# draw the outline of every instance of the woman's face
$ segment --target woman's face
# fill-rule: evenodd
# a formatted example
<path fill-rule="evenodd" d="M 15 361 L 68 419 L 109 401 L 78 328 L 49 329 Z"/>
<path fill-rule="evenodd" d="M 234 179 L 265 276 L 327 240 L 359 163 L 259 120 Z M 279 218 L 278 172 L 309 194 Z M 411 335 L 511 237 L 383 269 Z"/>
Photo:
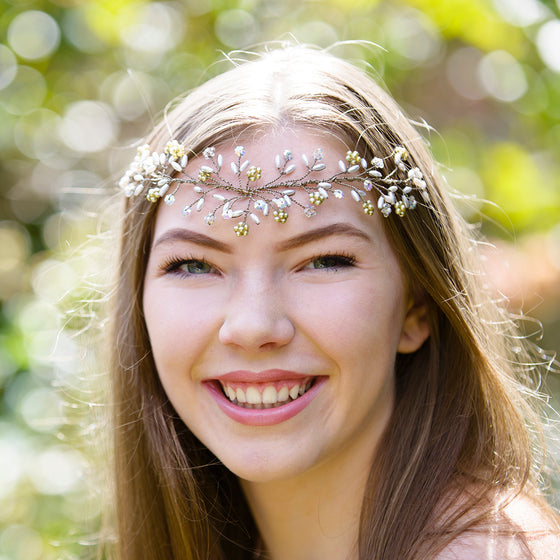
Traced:
<path fill-rule="evenodd" d="M 393 409 L 395 353 L 416 351 L 428 335 L 421 307 L 409 298 L 402 272 L 382 228 L 380 215 L 368 216 L 351 197 L 325 200 L 311 219 L 292 206 L 287 223 L 278 223 L 269 215 L 258 225 L 251 223 L 249 235 L 238 238 L 232 230 L 236 220 L 217 219 L 211 227 L 204 222 L 204 212 L 183 216 L 180 209 L 195 198 L 191 186 L 182 186 L 174 205 L 160 204 L 146 274 L 143 302 L 146 323 L 159 378 L 174 408 L 193 433 L 233 472 L 245 480 L 262 481 L 295 476 L 344 457 L 371 455 Z M 233 181 L 228 158 L 237 144 L 244 144 L 250 162 L 263 166 L 263 180 L 274 178 L 274 156 L 287 148 L 293 150 L 297 176 L 303 175 L 302 153 L 311 154 L 315 148 L 322 147 L 327 168 L 323 173 L 336 172 L 337 162 L 346 156 L 345 145 L 327 136 L 298 130 L 294 132 L 220 145 L 218 150 L 225 158 L 222 174 Z M 192 160 L 186 171 L 195 176 L 204 159 Z M 298 198 L 304 204 L 307 195 L 302 191 Z"/>

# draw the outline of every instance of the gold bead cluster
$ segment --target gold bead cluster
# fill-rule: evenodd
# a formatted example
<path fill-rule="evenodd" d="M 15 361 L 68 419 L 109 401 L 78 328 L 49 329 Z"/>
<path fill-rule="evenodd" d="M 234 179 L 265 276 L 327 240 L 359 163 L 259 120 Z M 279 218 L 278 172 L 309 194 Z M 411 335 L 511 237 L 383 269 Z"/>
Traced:
<path fill-rule="evenodd" d="M 356 151 L 348 151 L 346 155 L 346 159 L 351 165 L 355 165 L 360 164 L 361 160 L 361 158 L 360 154 Z"/>
<path fill-rule="evenodd" d="M 256 166 L 251 166 L 247 171 L 247 176 L 249 180 L 254 182 L 255 181 L 259 180 L 261 178 L 262 172 L 261 168 Z"/>
<path fill-rule="evenodd" d="M 309 192 L 309 197 L 311 204 L 318 205 L 322 204 L 324 202 L 325 198 L 319 191 L 315 191 L 310 193 Z"/>
<path fill-rule="evenodd" d="M 285 210 L 281 209 L 277 210 L 273 210 L 273 216 L 275 221 L 280 223 L 284 223 L 286 222 L 288 218 L 288 214 Z"/>
<path fill-rule="evenodd" d="M 394 206 L 395 210 L 395 212 L 399 217 L 403 217 L 405 215 L 406 211 L 406 205 L 401 201 L 397 201 Z"/>
<path fill-rule="evenodd" d="M 375 206 L 370 200 L 366 200 L 368 201 L 363 202 L 362 206 L 365 214 L 369 215 L 373 215 L 375 211 Z"/>
<path fill-rule="evenodd" d="M 209 171 L 205 169 L 201 169 L 200 171 L 199 169 L 198 179 L 199 181 L 204 183 L 205 182 L 211 177 L 211 171 Z"/>
<path fill-rule="evenodd" d="M 178 160 L 184 156 L 186 152 L 184 146 L 177 141 L 173 140 L 169 142 L 165 145 L 164 153 L 165 153 L 171 156 L 174 160 Z"/>
<path fill-rule="evenodd" d="M 147 193 L 146 198 L 149 202 L 157 202 L 157 200 L 161 197 L 160 193 L 160 189 L 156 187 L 149 189 Z"/>
<path fill-rule="evenodd" d="M 247 224 L 243 222 L 237 224 L 233 227 L 234 231 L 238 237 L 246 236 L 248 234 L 249 228 Z"/>

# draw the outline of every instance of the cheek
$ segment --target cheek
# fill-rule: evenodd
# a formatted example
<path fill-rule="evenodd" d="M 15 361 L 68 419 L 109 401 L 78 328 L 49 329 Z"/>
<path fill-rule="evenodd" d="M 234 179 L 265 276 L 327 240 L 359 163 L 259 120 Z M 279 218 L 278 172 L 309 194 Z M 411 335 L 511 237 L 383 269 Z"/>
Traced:
<path fill-rule="evenodd" d="M 344 354 L 348 360 L 357 361 L 372 355 L 379 357 L 380 351 L 388 355 L 395 354 L 401 331 L 405 313 L 404 294 L 398 282 L 394 283 L 381 279 L 367 277 L 356 282 L 342 283 L 323 290 L 315 289 L 308 292 L 296 302 L 292 302 L 292 307 L 298 310 L 299 323 L 301 328 L 328 353 Z"/>
<path fill-rule="evenodd" d="M 159 290 L 154 286 L 147 283 L 143 300 L 145 320 L 155 362 L 159 374 L 162 379 L 170 375 L 183 375 L 191 359 L 207 344 L 210 337 L 213 323 L 212 310 L 201 297 L 187 297 L 186 290 L 176 289 Z"/>
<path fill-rule="evenodd" d="M 185 290 L 167 290 L 164 295 L 159 288 L 152 290 L 148 284 L 144 296 L 144 314 L 156 370 L 165 392 L 171 403 L 186 425 L 192 429 L 198 425 L 202 411 L 199 405 L 200 399 L 200 387 L 196 380 L 195 365 L 205 351 L 212 339 L 212 323 L 210 319 L 211 311 L 202 299 L 187 297 Z"/>

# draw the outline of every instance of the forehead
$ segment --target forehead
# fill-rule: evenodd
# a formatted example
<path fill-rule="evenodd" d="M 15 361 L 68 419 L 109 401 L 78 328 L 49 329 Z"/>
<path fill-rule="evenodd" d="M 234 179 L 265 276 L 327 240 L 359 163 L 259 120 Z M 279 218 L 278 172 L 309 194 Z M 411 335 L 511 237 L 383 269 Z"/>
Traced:
<path fill-rule="evenodd" d="M 278 156 L 281 162 L 294 167 L 294 171 L 285 177 L 285 179 L 296 179 L 303 176 L 307 171 L 304 161 L 305 156 L 310 163 L 314 161 L 314 154 L 322 157 L 321 163 L 325 164 L 325 169 L 321 171 L 314 171 L 309 177 L 319 179 L 325 176 L 332 175 L 339 171 L 338 160 L 344 161 L 346 153 L 350 148 L 341 140 L 327 131 L 322 131 L 299 126 L 275 131 L 270 129 L 252 132 L 241 136 L 231 141 L 223 142 L 213 146 L 216 157 L 221 154 L 223 158 L 223 165 L 220 170 L 220 176 L 234 184 L 240 182 L 231 166 L 231 162 L 238 162 L 258 167 L 262 170 L 262 177 L 253 186 L 261 185 L 278 178 Z M 196 176 L 201 166 L 209 163 L 202 154 L 189 162 L 186 171 L 192 176 Z M 243 148 L 242 156 L 238 155 L 238 148 Z"/>
<path fill-rule="evenodd" d="M 316 190 L 322 178 L 331 176 L 340 171 L 339 161 L 345 162 L 348 146 L 336 137 L 319 131 L 298 128 L 279 132 L 270 131 L 243 136 L 234 141 L 221 143 L 208 152 L 193 159 L 184 170 L 189 177 L 201 177 L 200 173 L 208 166 L 212 167 L 220 156 L 219 183 L 231 185 L 230 189 L 218 188 L 211 178 L 196 185 L 182 184 L 175 194 L 175 201 L 171 206 L 161 202 L 156 216 L 155 234 L 156 238 L 164 230 L 174 228 L 188 228 L 205 234 L 222 238 L 229 243 L 235 240 L 247 244 L 247 239 L 238 240 L 234 229 L 245 220 L 250 231 L 247 238 L 258 238 L 267 242 L 273 237 L 278 239 L 331 223 L 352 223 L 368 230 L 381 230 L 377 210 L 373 216 L 364 213 L 361 201 L 354 200 L 348 190 L 341 199 L 331 195 L 319 205 L 310 204 L 309 192 Z M 297 187 L 290 188 L 290 207 L 281 207 L 283 193 L 287 187 L 275 186 L 279 175 L 278 164 L 279 160 L 285 169 L 293 168 L 285 177 L 296 179 L 303 178 L 307 188 Z M 226 209 L 250 208 L 250 214 L 243 216 L 223 214 Z M 260 188 L 272 182 L 272 187 L 263 192 L 263 196 L 255 195 L 249 189 Z M 252 168 L 258 169 L 258 177 L 252 182 L 245 177 Z M 318 155 L 320 153 L 319 170 L 308 172 Z M 266 210 L 262 207 L 263 199 L 268 201 Z M 240 165 L 245 167 L 242 175 L 238 171 Z M 188 216 L 184 216 L 184 208 L 188 209 Z M 282 211 L 287 216 L 284 222 Z M 201 193 L 205 193 L 201 203 Z"/>

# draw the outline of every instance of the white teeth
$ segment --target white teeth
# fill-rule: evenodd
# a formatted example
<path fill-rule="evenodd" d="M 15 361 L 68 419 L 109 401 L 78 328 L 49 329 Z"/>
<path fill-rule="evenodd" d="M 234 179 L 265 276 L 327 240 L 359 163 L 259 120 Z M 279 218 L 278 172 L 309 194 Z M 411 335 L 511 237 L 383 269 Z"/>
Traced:
<path fill-rule="evenodd" d="M 274 404 L 278 402 L 278 393 L 274 386 L 267 386 L 264 390 L 262 394 L 262 403 L 267 404 Z"/>
<path fill-rule="evenodd" d="M 284 384 L 279 391 L 272 385 L 267 386 L 261 391 L 255 386 L 249 386 L 244 390 L 240 388 L 234 388 L 228 385 L 223 386 L 224 393 L 228 398 L 233 403 L 246 408 L 270 408 L 284 404 L 301 396 L 311 387 L 311 380 L 306 383 L 297 384 L 290 388 Z"/>
<path fill-rule="evenodd" d="M 261 393 L 260 395 L 259 391 L 254 387 L 251 386 L 246 389 L 246 399 L 248 403 L 253 404 L 262 404 Z"/>
<path fill-rule="evenodd" d="M 277 397 L 278 402 L 283 402 L 288 400 L 289 398 L 289 389 L 287 386 L 283 386 L 278 393 L 278 399 Z M 263 395 L 264 397 L 264 392 Z"/>

